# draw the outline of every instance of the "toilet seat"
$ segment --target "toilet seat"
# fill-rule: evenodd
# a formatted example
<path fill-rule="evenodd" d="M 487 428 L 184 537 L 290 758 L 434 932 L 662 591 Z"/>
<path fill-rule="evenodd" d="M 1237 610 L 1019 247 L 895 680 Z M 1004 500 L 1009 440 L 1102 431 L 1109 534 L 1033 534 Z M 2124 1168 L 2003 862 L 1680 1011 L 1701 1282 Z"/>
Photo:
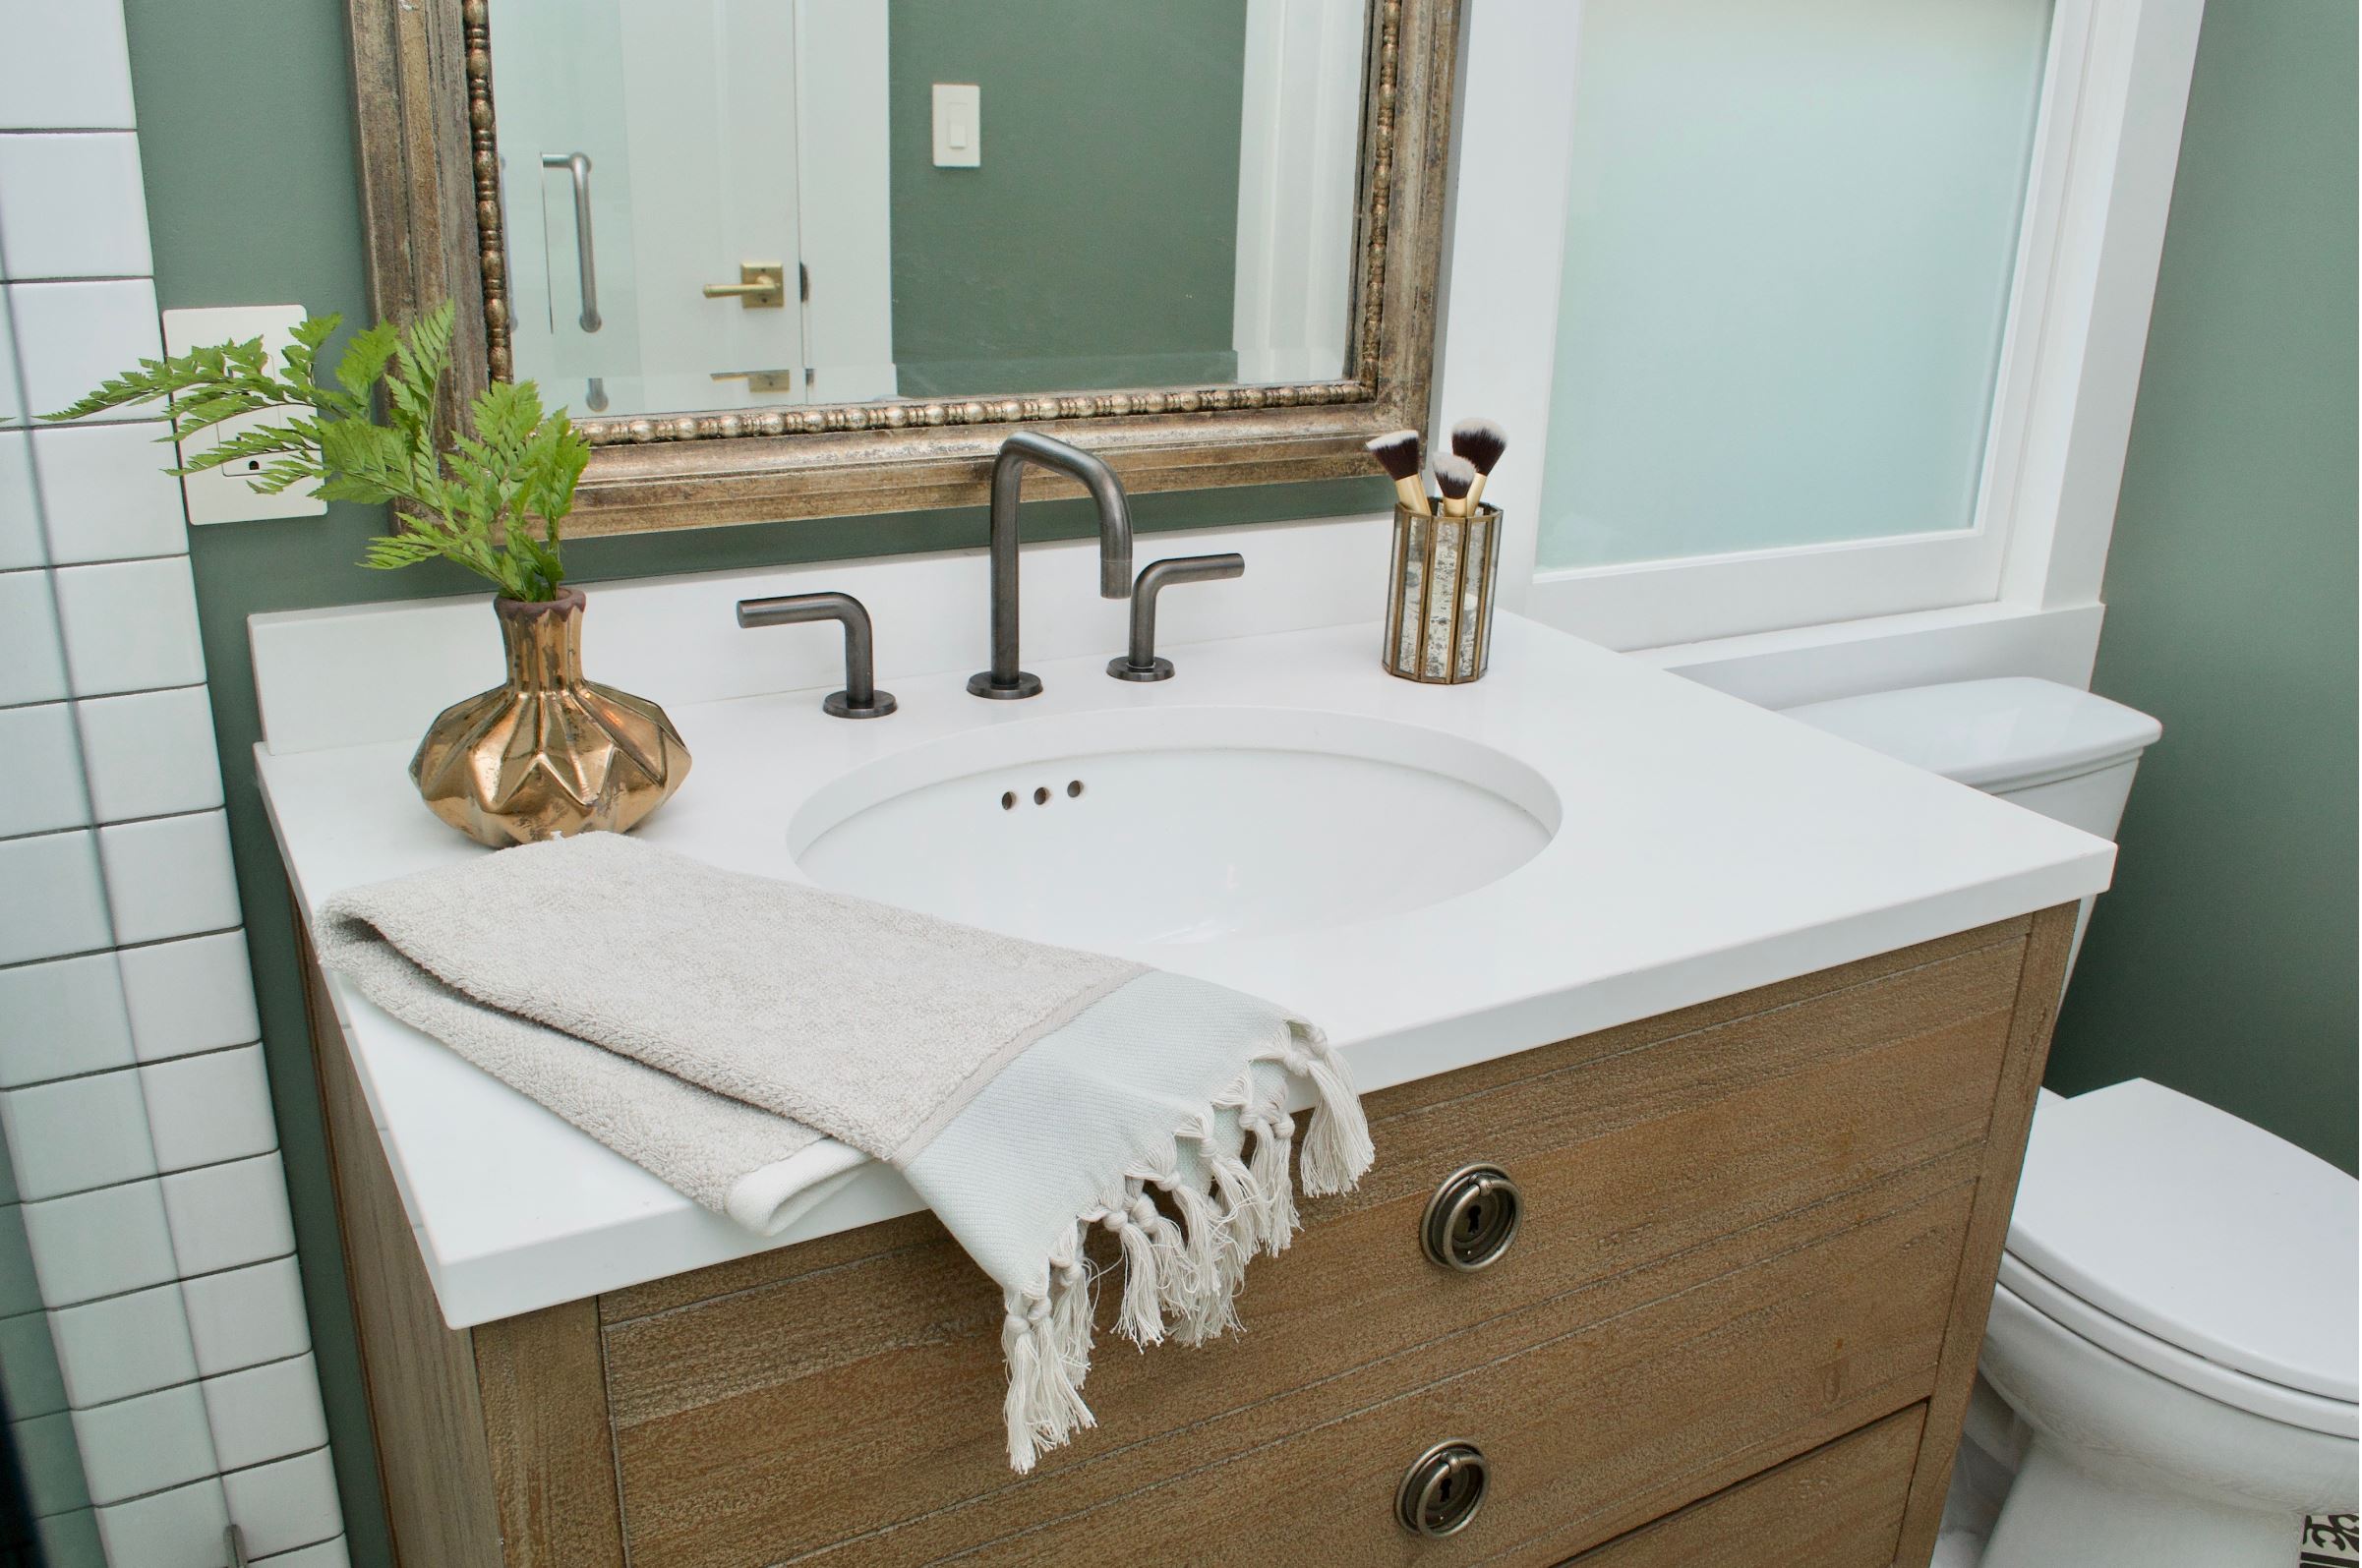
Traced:
<path fill-rule="evenodd" d="M 2351 1402 L 2339 1401 L 2254 1377 L 2178 1348 L 2097 1308 L 2005 1251 L 1997 1283 L 2029 1307 L 2054 1322 L 2131 1364 L 2204 1397 L 2295 1427 L 2351 1440 L 2362 1435 L 2362 1408 Z"/>
<path fill-rule="evenodd" d="M 2037 1107 L 2002 1267 L 2001 1281 L 2037 1310 L 2133 1363 L 2223 1403 L 2314 1431 L 2356 1435 L 2356 1234 L 2362 1190 L 2345 1174 L 2240 1119 L 2156 1084 L 2136 1079 L 2068 1099 L 2044 1092 Z"/>

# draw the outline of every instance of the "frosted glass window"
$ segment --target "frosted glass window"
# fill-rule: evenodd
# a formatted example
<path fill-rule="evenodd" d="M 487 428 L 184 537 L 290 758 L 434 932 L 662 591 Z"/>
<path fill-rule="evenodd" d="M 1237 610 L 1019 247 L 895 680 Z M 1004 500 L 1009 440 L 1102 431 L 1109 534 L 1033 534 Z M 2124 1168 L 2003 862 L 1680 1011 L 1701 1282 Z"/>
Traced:
<path fill-rule="evenodd" d="M 2041 0 L 1585 0 L 1574 78 L 1574 145 L 1538 564 L 1543 568 L 1596 565 L 1971 527 L 2024 199 L 2051 12 Z"/>

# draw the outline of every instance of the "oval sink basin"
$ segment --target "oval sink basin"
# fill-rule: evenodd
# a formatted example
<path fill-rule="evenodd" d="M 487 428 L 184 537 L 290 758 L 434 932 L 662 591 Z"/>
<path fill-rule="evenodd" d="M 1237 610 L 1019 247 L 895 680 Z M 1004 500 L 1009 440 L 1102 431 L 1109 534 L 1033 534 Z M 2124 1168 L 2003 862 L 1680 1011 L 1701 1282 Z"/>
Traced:
<path fill-rule="evenodd" d="M 1503 753 L 1456 736 L 1383 720 L 1279 710 L 1208 708 L 1119 711 L 999 723 L 856 769 L 816 791 L 789 825 L 789 848 L 818 885 L 1038 941 L 1102 948 L 1192 942 L 1319 928 L 1414 909 L 1489 885 L 1531 859 L 1551 841 L 1561 819 L 1558 797 L 1538 773 Z"/>

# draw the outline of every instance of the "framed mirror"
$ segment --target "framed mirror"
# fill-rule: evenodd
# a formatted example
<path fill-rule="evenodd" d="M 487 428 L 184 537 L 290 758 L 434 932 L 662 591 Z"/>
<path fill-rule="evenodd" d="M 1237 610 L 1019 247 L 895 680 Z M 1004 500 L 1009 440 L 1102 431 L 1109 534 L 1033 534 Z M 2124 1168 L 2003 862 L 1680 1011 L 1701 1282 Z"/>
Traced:
<path fill-rule="evenodd" d="M 997 444 L 1013 428 L 1036 428 L 1101 454 L 1141 492 L 1367 474 L 1366 437 L 1426 419 L 1460 0 L 349 0 L 374 309 L 384 319 L 456 300 L 462 396 L 491 378 L 534 379 L 595 447 L 567 533 L 600 534 L 979 503 Z"/>

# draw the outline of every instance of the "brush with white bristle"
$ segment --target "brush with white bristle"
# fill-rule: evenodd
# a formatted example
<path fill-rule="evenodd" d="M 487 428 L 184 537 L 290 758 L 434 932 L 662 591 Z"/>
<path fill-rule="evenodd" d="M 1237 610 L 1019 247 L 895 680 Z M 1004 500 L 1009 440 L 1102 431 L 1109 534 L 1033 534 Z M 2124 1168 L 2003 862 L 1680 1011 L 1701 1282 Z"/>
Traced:
<path fill-rule="evenodd" d="M 1393 480 L 1399 502 L 1405 509 L 1421 515 L 1434 515 L 1419 476 L 1423 462 L 1423 438 L 1417 430 L 1407 429 L 1372 437 L 1365 445 Z"/>
<path fill-rule="evenodd" d="M 1466 458 L 1458 456 L 1438 459 L 1434 469 L 1437 486 L 1442 495 L 1441 510 L 1445 517 L 1465 517 L 1468 512 L 1470 493 L 1478 478 L 1476 469 Z"/>
<path fill-rule="evenodd" d="M 1453 453 L 1471 463 L 1476 476 L 1467 498 L 1466 512 L 1474 513 L 1480 504 L 1486 480 L 1506 450 L 1506 435 L 1504 427 L 1493 419 L 1479 417 L 1462 420 L 1453 426 L 1450 438 Z"/>

